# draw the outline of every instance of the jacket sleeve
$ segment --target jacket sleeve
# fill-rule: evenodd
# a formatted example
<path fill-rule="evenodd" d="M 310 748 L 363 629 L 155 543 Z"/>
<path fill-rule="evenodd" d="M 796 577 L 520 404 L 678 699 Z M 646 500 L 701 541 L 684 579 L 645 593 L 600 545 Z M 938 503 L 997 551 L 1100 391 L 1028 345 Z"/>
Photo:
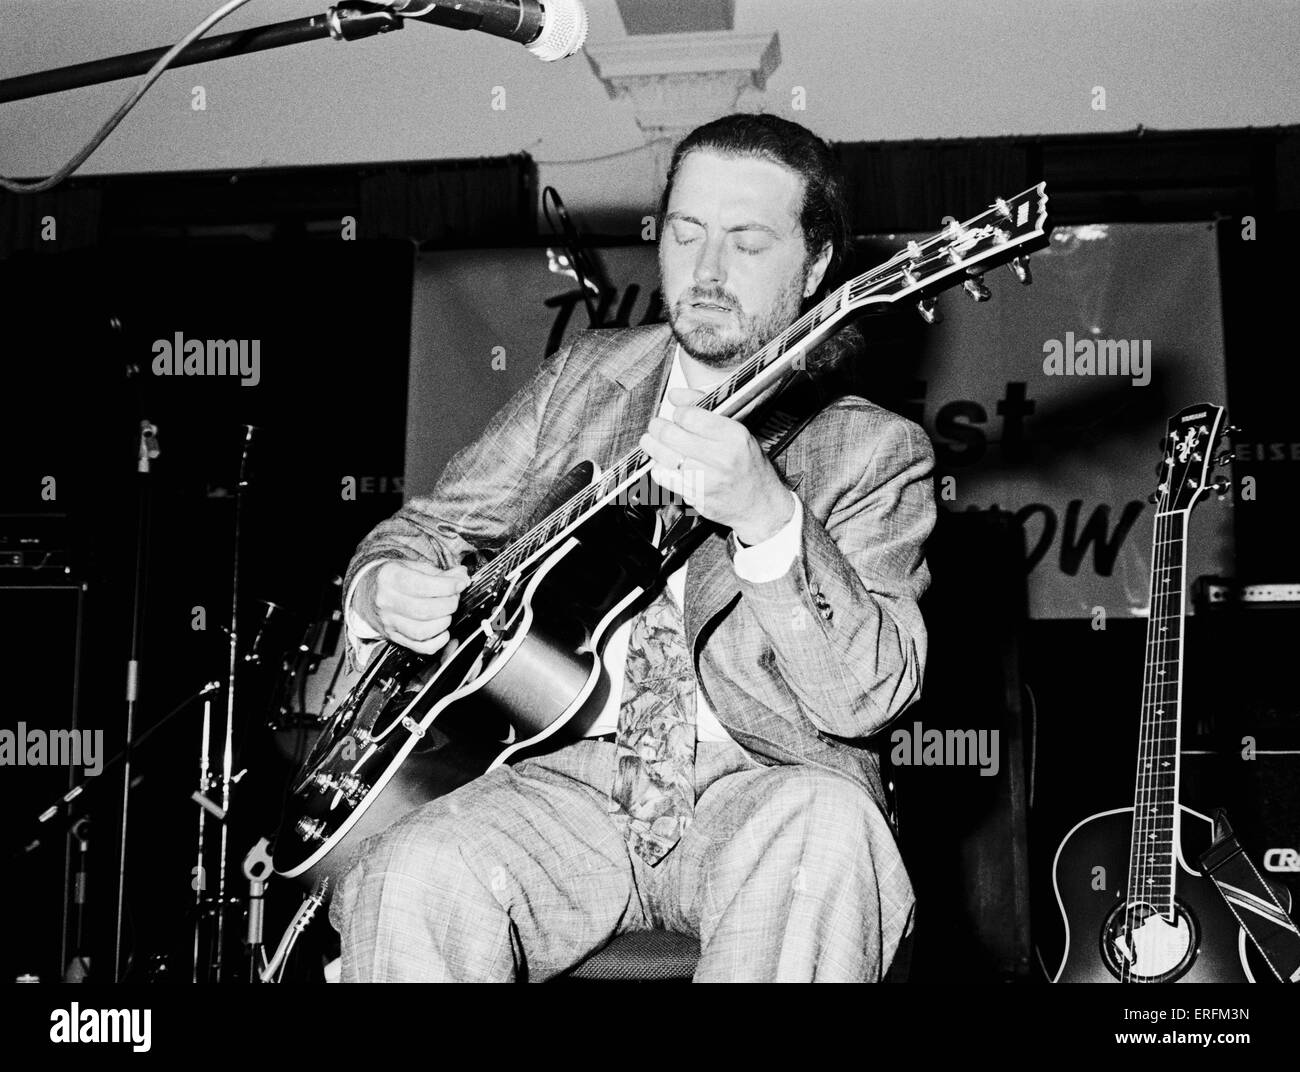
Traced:
<path fill-rule="evenodd" d="M 818 438 L 831 445 L 812 460 L 828 469 L 829 495 L 814 496 L 822 510 L 816 512 L 805 498 L 799 551 L 790 569 L 774 579 L 757 583 L 740 577 L 742 594 L 772 646 L 776 669 L 794 694 L 803 714 L 828 735 L 854 739 L 877 733 L 919 697 L 928 640 L 918 603 L 930 580 L 922 548 L 936 521 L 932 477 L 934 458 L 931 443 L 919 425 L 891 415 L 883 421 L 858 407 L 835 407 L 831 435 Z M 844 448 L 870 435 L 869 453 Z"/>
<path fill-rule="evenodd" d="M 422 560 L 445 570 L 463 562 L 474 572 L 478 552 L 499 550 L 526 516 L 533 498 L 526 479 L 537 451 L 537 439 L 543 416 L 572 348 L 566 346 L 543 361 L 530 381 L 497 411 L 478 438 L 457 452 L 445 467 L 431 492 L 408 501 L 395 515 L 379 524 L 361 541 L 349 565 L 344 581 L 345 602 L 350 604 L 357 576 L 367 567 L 391 560 Z M 349 627 L 349 646 L 355 657 L 359 649 L 358 638 Z"/>

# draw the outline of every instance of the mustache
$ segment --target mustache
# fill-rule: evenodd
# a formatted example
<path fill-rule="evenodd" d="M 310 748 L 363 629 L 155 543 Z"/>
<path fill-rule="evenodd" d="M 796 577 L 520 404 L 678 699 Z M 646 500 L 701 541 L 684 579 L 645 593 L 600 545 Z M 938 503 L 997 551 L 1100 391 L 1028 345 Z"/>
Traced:
<path fill-rule="evenodd" d="M 692 287 L 679 298 L 678 304 L 707 303 L 720 305 L 732 310 L 740 311 L 740 304 L 737 298 L 721 287 L 709 288 Z"/>

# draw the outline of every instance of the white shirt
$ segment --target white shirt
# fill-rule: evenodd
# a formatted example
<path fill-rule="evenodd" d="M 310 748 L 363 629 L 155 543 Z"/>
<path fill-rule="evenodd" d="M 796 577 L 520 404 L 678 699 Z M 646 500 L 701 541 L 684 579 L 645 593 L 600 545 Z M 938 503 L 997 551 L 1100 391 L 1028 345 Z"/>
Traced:
<path fill-rule="evenodd" d="M 790 568 L 799 550 L 802 525 L 802 505 L 798 496 L 791 490 L 794 507 L 792 516 L 776 534 L 761 543 L 736 548 L 732 565 L 739 577 L 757 583 L 778 579 Z M 634 618 L 628 618 L 610 635 L 605 647 L 604 660 L 611 687 L 606 703 L 587 732 L 589 738 L 616 732 L 621 701 L 629 638 Z M 376 561 L 359 572 L 346 596 L 348 640 L 359 652 L 380 636 L 350 608 L 358 579 L 369 569 L 384 564 Z M 719 742 L 732 740 L 718 721 L 696 684 L 696 721 L 698 741 Z M 688 385 L 681 362 L 681 351 L 678 345 L 659 411 L 659 417 L 671 419 L 674 407 L 667 399 L 667 391 Z M 683 606 L 686 569 L 684 565 L 667 578 L 666 587 L 680 610 Z"/>

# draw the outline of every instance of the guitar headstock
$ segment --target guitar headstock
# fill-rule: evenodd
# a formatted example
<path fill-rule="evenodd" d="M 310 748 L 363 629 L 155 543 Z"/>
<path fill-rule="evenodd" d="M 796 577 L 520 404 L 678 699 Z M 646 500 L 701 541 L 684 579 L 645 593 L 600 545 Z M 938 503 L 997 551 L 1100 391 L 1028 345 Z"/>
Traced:
<path fill-rule="evenodd" d="M 1222 438 L 1228 430 L 1224 425 L 1225 413 L 1224 407 L 1203 403 L 1187 407 L 1169 419 L 1162 445 L 1164 454 L 1160 469 L 1160 482 L 1150 501 L 1156 505 L 1158 514 L 1188 511 L 1210 492 L 1225 493 L 1230 483 L 1226 480 L 1216 480 L 1215 467 L 1231 460 L 1230 454 L 1216 454 Z"/>
<path fill-rule="evenodd" d="M 848 285 L 847 306 L 851 308 L 915 297 L 919 313 L 930 324 L 940 320 L 933 295 L 960 282 L 969 296 L 977 302 L 987 301 L 992 294 L 982 280 L 985 270 L 1006 263 L 1021 284 L 1028 285 L 1032 280 L 1028 263 L 1028 252 L 1047 243 L 1047 185 L 1041 182 L 1010 199 L 998 199 L 984 211 L 963 222 L 952 221 L 943 230 L 923 240 L 913 241 L 886 263 L 853 279 Z"/>

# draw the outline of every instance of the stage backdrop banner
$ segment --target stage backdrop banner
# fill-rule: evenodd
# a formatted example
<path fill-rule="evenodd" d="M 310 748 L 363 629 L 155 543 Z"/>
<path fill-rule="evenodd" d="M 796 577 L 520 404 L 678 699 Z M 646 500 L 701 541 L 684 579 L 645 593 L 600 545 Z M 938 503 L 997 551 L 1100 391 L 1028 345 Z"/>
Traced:
<path fill-rule="evenodd" d="M 1056 229 L 1049 247 L 1032 256 L 1033 284 L 1024 288 L 1002 267 L 986 276 L 994 298 L 978 305 L 956 291 L 940 297 L 941 324 L 907 329 L 906 343 L 869 348 L 866 364 L 879 359 L 904 363 L 880 381 L 906 385 L 880 400 L 922 424 L 936 445 L 936 492 L 945 510 L 1011 510 L 1023 522 L 1029 571 L 1030 612 L 1034 617 L 1141 616 L 1147 608 L 1153 508 L 1145 501 L 1155 487 L 1165 422 L 1176 410 L 1199 401 L 1226 404 L 1218 262 L 1212 224 L 1094 225 Z M 589 316 L 573 278 L 553 251 L 502 249 L 423 253 L 416 266 L 405 478 L 408 496 L 429 489 L 448 460 L 531 375 L 542 356 L 589 326 Z M 595 253 L 617 290 L 605 322 L 636 325 L 661 316 L 654 248 L 648 245 L 604 248 Z M 1192 523 L 1187 577 L 1231 572 L 1231 499 L 1201 505 Z M 913 235 L 869 240 L 884 256 Z M 864 382 L 876 382 L 876 370 L 865 369 Z"/>

